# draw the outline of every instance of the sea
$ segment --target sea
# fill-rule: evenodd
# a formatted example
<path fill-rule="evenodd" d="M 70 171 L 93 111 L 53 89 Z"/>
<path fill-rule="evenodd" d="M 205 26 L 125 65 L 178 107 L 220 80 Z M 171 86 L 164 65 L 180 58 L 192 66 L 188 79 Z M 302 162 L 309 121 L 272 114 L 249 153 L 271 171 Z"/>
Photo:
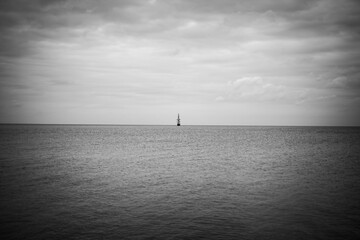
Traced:
<path fill-rule="evenodd" d="M 148 126 L 103 125 L 0 125 L 0 211 L 1 239 L 360 239 L 360 127 L 295 127 L 261 126 Z"/>

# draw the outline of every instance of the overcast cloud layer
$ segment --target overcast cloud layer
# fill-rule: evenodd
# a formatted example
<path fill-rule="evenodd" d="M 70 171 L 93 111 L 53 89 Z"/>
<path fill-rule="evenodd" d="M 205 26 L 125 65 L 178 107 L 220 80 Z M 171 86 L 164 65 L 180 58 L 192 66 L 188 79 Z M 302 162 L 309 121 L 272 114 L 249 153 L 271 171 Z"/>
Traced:
<path fill-rule="evenodd" d="M 263 0 L 88 0 L 0 0 L 0 123 L 90 123 L 123 124 L 174 124 L 179 111 L 185 124 L 310 125 L 360 125 L 360 2 L 355 0 L 279 0 L 275 1 Z"/>

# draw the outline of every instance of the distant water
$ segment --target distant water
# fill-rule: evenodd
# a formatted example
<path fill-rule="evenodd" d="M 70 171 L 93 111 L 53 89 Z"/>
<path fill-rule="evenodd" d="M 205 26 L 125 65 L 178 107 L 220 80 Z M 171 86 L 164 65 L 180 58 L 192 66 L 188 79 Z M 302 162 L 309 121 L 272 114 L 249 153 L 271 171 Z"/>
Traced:
<path fill-rule="evenodd" d="M 155 126 L 96 126 L 42 125 L 1 125 L 0 130 L 0 197 L 1 239 L 228 239 L 355 239 L 360 237 L 360 128 L 308 127 L 275 127 Z"/>

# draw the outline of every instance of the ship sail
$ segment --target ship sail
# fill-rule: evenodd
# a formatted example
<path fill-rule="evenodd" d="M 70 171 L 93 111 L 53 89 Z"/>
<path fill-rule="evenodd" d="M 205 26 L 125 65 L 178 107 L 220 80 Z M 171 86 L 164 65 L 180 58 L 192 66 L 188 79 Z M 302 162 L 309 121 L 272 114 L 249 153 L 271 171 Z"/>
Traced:
<path fill-rule="evenodd" d="M 180 126 L 180 118 L 178 113 L 177 124 L 177 126 Z"/>

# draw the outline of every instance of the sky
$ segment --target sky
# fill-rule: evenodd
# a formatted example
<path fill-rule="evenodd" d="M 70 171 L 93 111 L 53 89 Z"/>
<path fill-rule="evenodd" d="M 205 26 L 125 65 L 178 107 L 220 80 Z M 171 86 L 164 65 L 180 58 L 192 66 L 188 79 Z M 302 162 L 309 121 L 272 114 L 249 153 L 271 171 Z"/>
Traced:
<path fill-rule="evenodd" d="M 0 0 L 0 123 L 119 124 L 175 124 L 178 112 L 184 125 L 281 125 L 360 126 L 360 0 L 147 0 Z"/>

